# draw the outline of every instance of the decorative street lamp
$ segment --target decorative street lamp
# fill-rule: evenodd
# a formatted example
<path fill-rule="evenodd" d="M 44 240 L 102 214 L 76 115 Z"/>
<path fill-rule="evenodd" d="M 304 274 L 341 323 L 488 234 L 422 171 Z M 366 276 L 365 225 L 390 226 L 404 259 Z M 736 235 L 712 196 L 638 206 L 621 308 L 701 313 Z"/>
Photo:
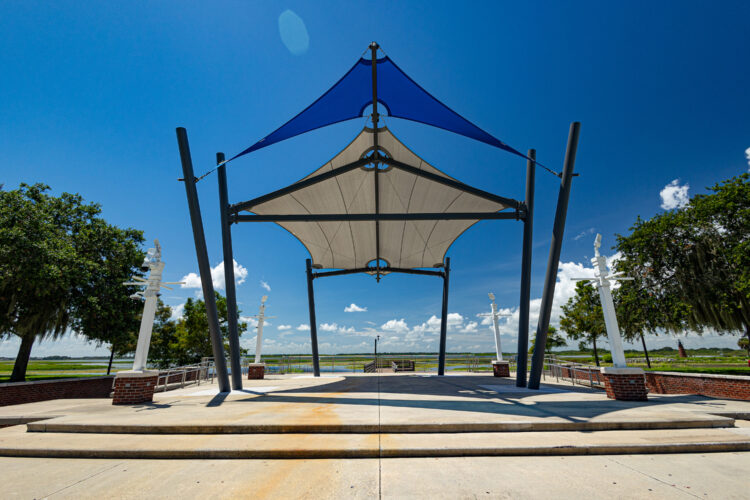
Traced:
<path fill-rule="evenodd" d="M 614 367 L 622 368 L 627 367 L 620 333 L 611 291 L 611 284 L 616 281 L 633 280 L 632 277 L 621 276 L 621 272 L 612 274 L 608 274 L 606 261 L 606 257 L 600 255 L 601 238 L 601 234 L 597 234 L 594 244 L 595 257 L 590 260 L 594 266 L 595 274 L 595 278 L 581 277 L 572 279 L 576 281 L 585 281 L 595 283 L 599 293 L 602 306 L 609 343 Z"/>
<path fill-rule="evenodd" d="M 147 359 L 155 314 L 158 302 L 160 288 L 171 289 L 163 284 L 161 280 L 165 264 L 161 259 L 161 248 L 158 239 L 154 239 L 155 248 L 150 248 L 141 266 L 142 271 L 151 271 L 147 280 L 133 275 L 134 282 L 125 282 L 124 285 L 133 286 L 146 286 L 144 290 L 132 294 L 130 298 L 144 301 L 144 307 L 132 371 L 141 372 L 146 369 Z M 165 284 L 183 284 L 183 282 L 169 282 Z"/>
<path fill-rule="evenodd" d="M 165 264 L 161 259 L 161 248 L 159 241 L 154 239 L 155 248 L 149 248 L 141 266 L 142 272 L 150 271 L 148 279 L 132 276 L 133 281 L 122 283 L 128 286 L 142 286 L 146 289 L 134 293 L 130 297 L 136 300 L 143 301 L 144 305 L 134 361 L 132 370 L 118 372 L 115 377 L 112 404 L 135 404 L 151 402 L 158 379 L 159 371 L 146 369 L 149 348 L 160 288 L 172 289 L 163 284 L 161 280 Z M 167 284 L 183 284 L 180 282 L 173 282 Z"/>
<path fill-rule="evenodd" d="M 620 400 L 647 400 L 644 372 L 641 368 L 627 367 L 613 300 L 611 292 L 611 286 L 614 281 L 633 280 L 632 277 L 621 276 L 621 272 L 609 274 L 606 263 L 606 258 L 600 254 L 601 234 L 597 234 L 594 244 L 595 254 L 591 261 L 594 266 L 595 278 L 572 278 L 575 280 L 592 282 L 596 284 L 599 292 L 613 363 L 613 367 L 602 367 L 601 369 L 608 397 Z"/>
<path fill-rule="evenodd" d="M 275 318 L 275 316 L 265 316 L 265 303 L 269 297 L 267 295 L 263 295 L 261 301 L 260 309 L 258 315 L 252 316 L 258 320 L 257 327 L 256 352 L 255 350 L 255 363 L 261 363 L 261 354 L 262 344 L 263 328 L 265 319 L 271 318 Z"/>
<path fill-rule="evenodd" d="M 252 316 L 258 320 L 257 327 L 256 347 L 254 363 L 249 364 L 248 373 L 248 379 L 264 378 L 265 364 L 261 362 L 263 327 L 265 319 L 271 318 L 275 318 L 275 316 L 265 316 L 265 303 L 268 298 L 267 294 L 261 297 L 261 303 L 258 315 Z"/>
<path fill-rule="evenodd" d="M 511 317 L 513 314 L 500 313 L 495 302 L 495 296 L 491 291 L 488 295 L 491 302 L 491 313 L 482 313 L 477 316 L 484 317 L 492 317 L 496 350 L 496 361 L 503 361 L 503 357 L 501 343 L 499 327 L 499 317 Z"/>
<path fill-rule="evenodd" d="M 491 301 L 491 313 L 482 313 L 477 316 L 484 317 L 492 316 L 496 351 L 496 359 L 492 361 L 494 377 L 510 377 L 510 363 L 503 359 L 499 327 L 499 317 L 511 317 L 513 315 L 499 312 L 495 300 L 495 294 L 491 292 L 487 295 Z"/>

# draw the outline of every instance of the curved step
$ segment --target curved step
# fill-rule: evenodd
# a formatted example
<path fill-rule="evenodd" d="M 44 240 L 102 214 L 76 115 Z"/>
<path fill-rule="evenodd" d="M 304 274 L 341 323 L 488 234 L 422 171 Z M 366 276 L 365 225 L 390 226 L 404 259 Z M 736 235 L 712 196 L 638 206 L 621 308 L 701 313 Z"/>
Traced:
<path fill-rule="evenodd" d="M 711 417 L 695 417 L 660 419 L 595 420 L 583 421 L 556 420 L 544 421 L 473 422 L 402 424 L 262 424 L 212 424 L 198 423 L 164 424 L 115 423 L 103 424 L 69 421 L 65 418 L 27 423 L 27 430 L 32 432 L 122 434 L 338 434 L 401 433 L 458 433 L 481 432 L 533 432 L 578 431 L 639 430 L 658 429 L 715 428 L 733 427 L 735 421 L 731 418 L 715 416 Z"/>
<path fill-rule="evenodd" d="M 124 434 L 106 434 L 26 433 L 21 425 L 0 431 L 0 456 L 34 457 L 163 459 L 174 458 L 219 459 L 242 458 L 270 459 L 291 458 L 355 458 L 400 457 L 542 455 L 583 455 L 743 451 L 750 451 L 750 434 L 741 429 L 695 429 L 571 432 L 557 432 L 426 434 L 262 434 L 240 435 L 154 435 L 144 439 L 142 435 Z"/>

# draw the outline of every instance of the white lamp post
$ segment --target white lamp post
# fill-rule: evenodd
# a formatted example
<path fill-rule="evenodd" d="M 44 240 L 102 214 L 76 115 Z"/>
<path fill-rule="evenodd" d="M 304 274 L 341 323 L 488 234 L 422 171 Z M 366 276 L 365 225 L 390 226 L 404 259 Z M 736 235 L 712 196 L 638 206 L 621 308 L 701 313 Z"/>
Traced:
<path fill-rule="evenodd" d="M 494 333 L 497 361 L 503 361 L 503 357 L 501 343 L 499 327 L 499 317 L 509 317 L 513 315 L 498 312 L 494 294 L 491 291 L 488 295 L 491 301 L 491 314 L 479 314 L 479 316 L 484 317 L 490 316 L 492 317 Z"/>
<path fill-rule="evenodd" d="M 647 400 L 647 390 L 645 382 L 644 372 L 641 368 L 627 367 L 622 342 L 611 292 L 611 283 L 620 280 L 630 280 L 634 278 L 621 276 L 621 273 L 608 274 L 605 257 L 600 255 L 599 249 L 601 245 L 601 234 L 597 234 L 594 244 L 595 252 L 595 257 L 591 259 L 595 272 L 595 278 L 573 278 L 579 280 L 595 282 L 599 292 L 613 363 L 613 367 L 602 367 L 601 371 L 608 397 L 619 400 L 636 400 L 643 401 Z"/>
<path fill-rule="evenodd" d="M 254 364 L 261 364 L 261 354 L 262 342 L 263 328 L 265 319 L 270 318 L 276 318 L 273 316 L 265 316 L 265 303 L 269 297 L 266 295 L 262 296 L 259 314 L 254 316 L 258 320 L 257 329 L 256 348 L 255 355 L 255 359 Z"/>
<path fill-rule="evenodd" d="M 614 368 L 623 368 L 627 367 L 622 342 L 611 292 L 611 282 L 622 280 L 631 280 L 634 278 L 619 276 L 622 273 L 608 274 L 605 256 L 600 256 L 601 234 L 597 234 L 594 244 L 595 252 L 595 257 L 590 260 L 594 266 L 595 274 L 595 278 L 573 278 L 573 280 L 584 281 L 589 281 L 595 283 L 598 289 L 602 306 Z"/>
<path fill-rule="evenodd" d="M 150 271 L 148 279 L 132 276 L 133 282 L 125 282 L 124 285 L 135 286 L 145 286 L 145 290 L 134 293 L 131 298 L 144 301 L 144 306 L 132 372 L 143 372 L 146 368 L 151 336 L 160 288 L 172 289 L 163 284 L 161 280 L 165 264 L 161 259 L 161 248 L 158 239 L 154 239 L 155 248 L 150 248 L 141 266 L 142 271 Z M 182 284 L 182 282 L 170 282 L 166 284 Z"/>

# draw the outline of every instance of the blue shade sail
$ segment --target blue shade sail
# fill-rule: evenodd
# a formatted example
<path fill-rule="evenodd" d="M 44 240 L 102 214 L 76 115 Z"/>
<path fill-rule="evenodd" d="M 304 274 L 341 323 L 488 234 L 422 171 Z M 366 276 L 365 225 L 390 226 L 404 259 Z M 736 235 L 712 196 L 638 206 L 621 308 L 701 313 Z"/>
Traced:
<path fill-rule="evenodd" d="M 456 133 L 499 148 L 527 159 L 527 157 L 462 117 L 439 101 L 410 78 L 394 63 L 387 57 L 377 60 L 377 93 L 378 103 L 385 107 L 390 116 L 422 123 Z M 250 147 L 233 157 L 229 161 L 262 148 L 315 129 L 363 116 L 365 109 L 372 104 L 372 60 L 360 59 L 336 84 L 307 108 L 279 128 Z"/>

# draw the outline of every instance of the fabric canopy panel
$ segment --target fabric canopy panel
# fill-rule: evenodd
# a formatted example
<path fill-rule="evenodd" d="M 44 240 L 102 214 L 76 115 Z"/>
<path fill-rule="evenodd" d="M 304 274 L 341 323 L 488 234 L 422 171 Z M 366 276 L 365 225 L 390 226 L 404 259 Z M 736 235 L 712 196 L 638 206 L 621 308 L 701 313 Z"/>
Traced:
<path fill-rule="evenodd" d="M 378 101 L 387 111 L 390 116 L 424 123 L 468 137 L 502 149 L 527 159 L 527 157 L 462 117 L 439 101 L 410 78 L 388 56 L 376 61 L 377 76 L 376 81 Z M 311 105 L 278 129 L 232 158 L 230 160 L 281 141 L 315 129 L 343 121 L 360 117 L 373 100 L 372 60 L 360 59 L 337 83 Z"/>
<path fill-rule="evenodd" d="M 394 167 L 380 168 L 377 175 L 372 165 L 365 165 L 254 206 L 248 210 L 259 215 L 342 214 L 376 214 L 375 182 L 377 177 L 379 195 L 379 212 L 383 214 L 422 213 L 459 213 L 496 212 L 509 206 Z M 416 221 L 358 221 L 280 222 L 279 224 L 299 239 L 309 251 L 316 268 L 357 269 L 371 265 L 378 255 L 392 268 L 425 268 L 441 266 L 446 252 L 452 243 L 477 220 L 420 220 Z M 448 179 L 452 179 L 414 154 L 386 128 L 379 128 L 378 143 L 381 154 L 418 169 Z M 327 163 L 304 179 L 310 179 L 361 159 L 373 150 L 374 130 L 366 127 L 347 147 Z"/>

